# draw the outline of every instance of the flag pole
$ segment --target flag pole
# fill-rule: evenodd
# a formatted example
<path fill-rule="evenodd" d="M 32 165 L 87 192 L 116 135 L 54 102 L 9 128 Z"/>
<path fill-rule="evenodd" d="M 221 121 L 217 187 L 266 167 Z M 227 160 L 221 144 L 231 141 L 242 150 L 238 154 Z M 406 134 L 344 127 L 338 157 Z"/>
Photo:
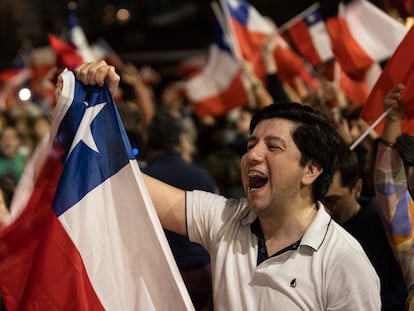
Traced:
<path fill-rule="evenodd" d="M 224 15 L 222 18 L 227 26 L 225 29 L 226 30 L 228 35 L 231 40 L 232 48 L 233 48 L 233 52 L 235 56 L 239 61 L 243 61 L 242 53 L 241 52 L 239 43 L 235 34 L 235 31 L 230 20 L 230 16 L 229 9 L 227 5 L 227 0 L 220 0 L 220 3 L 224 13 Z"/>
<path fill-rule="evenodd" d="M 212 1 L 211 4 L 212 9 L 215 16 L 218 22 L 225 33 L 228 33 L 228 27 L 223 14 L 220 8 L 220 7 L 216 1 Z"/>
<path fill-rule="evenodd" d="M 369 134 L 371 130 L 377 126 L 391 111 L 393 107 L 389 107 L 385 112 L 383 112 L 381 116 L 376 119 L 374 123 L 361 134 L 361 135 L 349 148 L 351 151 L 354 150 L 357 145 Z"/>

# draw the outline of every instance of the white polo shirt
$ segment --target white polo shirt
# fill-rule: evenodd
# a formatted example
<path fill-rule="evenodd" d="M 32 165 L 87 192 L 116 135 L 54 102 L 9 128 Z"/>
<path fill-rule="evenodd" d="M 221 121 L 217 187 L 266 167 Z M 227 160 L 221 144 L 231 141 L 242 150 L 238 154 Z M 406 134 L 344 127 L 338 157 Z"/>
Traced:
<path fill-rule="evenodd" d="M 381 307 L 379 278 L 359 243 L 339 225 L 333 221 L 320 203 L 317 215 L 302 238 L 299 247 L 269 258 L 257 265 L 258 249 L 258 237 L 251 231 L 250 224 L 258 217 L 249 210 L 245 199 L 236 200 L 201 191 L 186 192 L 187 229 L 190 240 L 200 243 L 210 252 L 212 267 L 215 311 L 252 310 L 257 311 L 280 310 L 285 311 L 302 310 L 310 310 L 314 311 L 327 310 L 367 311 L 372 310 L 379 311 Z"/>

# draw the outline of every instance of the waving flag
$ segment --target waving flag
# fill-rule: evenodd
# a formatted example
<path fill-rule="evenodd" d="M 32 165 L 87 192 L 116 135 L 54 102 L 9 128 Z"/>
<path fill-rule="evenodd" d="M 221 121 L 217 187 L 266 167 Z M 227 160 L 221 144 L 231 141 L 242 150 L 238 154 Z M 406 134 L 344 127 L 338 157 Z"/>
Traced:
<path fill-rule="evenodd" d="M 82 56 L 77 52 L 76 48 L 72 45 L 63 41 L 52 34 L 48 34 L 49 43 L 51 47 L 55 53 L 57 58 L 57 64 L 66 68 L 73 69 L 80 65 L 84 62 Z"/>
<path fill-rule="evenodd" d="M 263 80 L 265 76 L 265 70 L 261 52 L 264 41 L 266 37 L 276 30 L 274 26 L 252 6 L 246 0 L 224 0 L 229 17 L 230 24 L 236 38 L 235 40 L 239 47 L 244 60 L 246 60 L 253 64 L 256 76 Z M 304 61 L 294 52 L 286 41 L 280 35 L 278 44 L 274 52 L 274 56 L 278 67 L 278 72 L 280 77 L 283 82 L 288 83 L 295 88 L 295 84 L 294 80 L 300 76 L 309 88 L 315 89 L 316 85 L 308 70 L 305 66 Z"/>
<path fill-rule="evenodd" d="M 207 64 L 201 73 L 187 80 L 184 85 L 185 93 L 193 105 L 195 113 L 200 117 L 207 116 L 218 116 L 223 115 L 235 107 L 244 106 L 248 103 L 247 95 L 241 72 L 240 63 L 233 55 L 223 29 L 217 23 L 216 27 L 214 43 L 210 46 L 208 57 Z"/>
<path fill-rule="evenodd" d="M 233 31 L 235 38 L 235 43 L 240 50 L 243 59 L 253 64 L 254 65 L 255 73 L 260 79 L 264 79 L 265 73 L 261 52 L 263 43 L 266 37 L 271 34 L 274 29 L 269 22 L 266 21 L 254 7 L 244 0 L 238 0 L 234 1 L 226 0 L 225 3 L 226 3 L 229 17 L 230 27 Z"/>
<path fill-rule="evenodd" d="M 333 54 L 330 40 L 328 32 L 326 28 L 325 22 L 319 10 L 319 4 L 314 4 L 289 21 L 283 26 L 279 28 L 279 32 L 287 32 L 301 54 L 309 61 L 311 65 L 315 67 L 320 64 L 330 60 L 333 58 Z"/>
<path fill-rule="evenodd" d="M 65 67 L 69 69 L 73 69 L 83 63 L 93 61 L 98 59 L 91 47 L 82 28 L 79 24 L 75 10 L 70 10 L 68 14 L 69 22 L 69 42 L 64 41 L 52 34 L 48 34 L 49 44 L 57 56 L 57 61 L 58 65 Z"/>
<path fill-rule="evenodd" d="M 69 16 L 70 40 L 72 44 L 76 47 L 78 54 L 82 56 L 84 62 L 90 62 L 96 60 L 96 58 L 93 53 L 83 29 L 80 25 L 78 21 L 77 15 L 75 10 L 69 10 Z"/>
<path fill-rule="evenodd" d="M 22 182 L 16 191 L 12 206 L 13 222 L 0 231 L 0 286 L 8 310 L 194 310 L 144 184 L 116 108 L 108 89 L 94 86 L 85 86 L 75 80 L 72 72 L 66 70 L 63 75 L 63 90 L 54 111 L 50 140 L 40 147 L 26 169 Z"/>
<path fill-rule="evenodd" d="M 407 32 L 407 29 L 400 23 L 368 1 L 364 0 L 355 0 L 346 5 L 341 3 L 339 9 L 339 15 L 327 19 L 327 27 L 332 43 L 333 51 L 336 59 L 340 64 L 345 73 L 353 79 L 358 80 L 364 79 L 367 72 L 373 64 L 387 60 L 393 53 L 400 42 Z"/>
<path fill-rule="evenodd" d="M 380 77 L 371 92 L 366 103 L 361 112 L 361 117 L 369 124 L 373 124 L 381 115 L 384 111 L 384 100 L 390 89 L 400 83 L 405 84 L 405 88 L 402 94 L 402 100 L 404 101 L 405 117 L 402 122 L 402 131 L 414 136 L 414 58 L 411 56 L 414 49 L 414 27 L 412 27 L 400 44 L 386 65 Z M 375 129 L 379 133 L 381 133 L 384 125 L 381 121 Z"/>
<path fill-rule="evenodd" d="M 407 33 L 408 29 L 400 22 L 367 0 L 355 0 L 342 8 L 343 13 L 341 13 L 346 21 L 352 35 L 371 58 L 377 62 L 381 62 L 390 58 L 399 44 Z"/>

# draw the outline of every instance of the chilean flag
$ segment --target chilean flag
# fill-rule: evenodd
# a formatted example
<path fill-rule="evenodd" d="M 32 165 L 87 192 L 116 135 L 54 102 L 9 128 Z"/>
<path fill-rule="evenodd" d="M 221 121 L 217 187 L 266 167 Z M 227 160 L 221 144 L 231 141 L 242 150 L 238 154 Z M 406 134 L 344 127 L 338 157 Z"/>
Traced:
<path fill-rule="evenodd" d="M 70 44 L 63 41 L 52 34 L 48 34 L 49 43 L 56 55 L 58 65 L 71 69 L 73 69 L 80 65 L 84 63 L 83 57 L 77 52 L 76 47 Z"/>
<path fill-rule="evenodd" d="M 325 22 L 319 10 L 319 5 L 315 4 L 310 7 L 286 23 L 285 27 L 281 27 L 280 32 L 282 28 L 287 31 L 295 45 L 301 54 L 309 61 L 311 65 L 315 67 L 320 64 L 330 60 L 333 58 L 333 54 L 330 40 L 328 32 L 326 28 Z"/>
<path fill-rule="evenodd" d="M 80 25 L 78 21 L 77 15 L 75 10 L 69 10 L 68 16 L 69 20 L 69 25 L 70 31 L 69 29 L 70 39 L 71 43 L 75 46 L 77 51 L 82 57 L 84 62 L 90 62 L 96 60 L 96 58 L 88 42 L 87 38 L 83 29 Z"/>
<path fill-rule="evenodd" d="M 274 31 L 274 27 L 263 18 L 257 10 L 246 1 L 242 0 L 226 0 L 230 26 L 233 31 L 242 56 L 244 60 L 248 61 L 254 65 L 255 73 L 262 80 L 265 76 L 265 71 L 261 51 L 263 43 L 267 36 Z"/>
<path fill-rule="evenodd" d="M 247 84 L 243 80 L 240 63 L 232 53 L 228 38 L 220 26 L 216 24 L 215 38 L 209 49 L 207 64 L 200 73 L 189 79 L 184 84 L 184 92 L 193 105 L 194 111 L 199 117 L 212 116 L 220 116 L 225 114 L 234 108 L 247 105 L 248 101 L 246 90 Z"/>
<path fill-rule="evenodd" d="M 412 27 L 399 45 L 394 53 L 386 65 L 382 73 L 371 92 L 366 103 L 361 112 L 361 118 L 365 120 L 368 124 L 374 123 L 381 115 L 384 111 L 384 100 L 390 89 L 400 83 L 405 85 L 402 95 L 402 99 L 404 103 L 404 117 L 401 126 L 401 131 L 414 136 L 414 60 L 412 56 L 414 48 L 414 27 Z M 376 126 L 375 130 L 379 133 L 383 131 L 384 122 L 382 121 Z"/>
<path fill-rule="evenodd" d="M 393 53 L 400 42 L 407 32 L 407 29 L 403 25 L 368 1 L 364 0 L 355 0 L 346 5 L 341 3 L 339 7 L 339 15 L 328 18 L 326 24 L 332 43 L 333 51 L 336 59 L 340 64 L 344 72 L 353 79 L 358 80 L 364 79 L 369 69 L 377 62 L 386 61 Z"/>
<path fill-rule="evenodd" d="M 272 32 L 276 31 L 275 27 L 268 21 L 252 6 L 246 0 L 224 0 L 226 3 L 229 17 L 230 25 L 233 30 L 243 58 L 253 64 L 256 76 L 263 80 L 265 76 L 265 69 L 261 51 L 264 41 Z M 283 82 L 288 83 L 295 88 L 295 79 L 300 76 L 311 89 L 316 89 L 316 83 L 305 66 L 304 61 L 295 53 L 284 39 L 280 35 L 278 45 L 274 51 L 274 55 L 278 68 L 278 72 L 280 77 Z"/>
<path fill-rule="evenodd" d="M 50 139 L 42 144 L 28 164 L 14 197 L 11 208 L 13 217 L 11 223 L 0 231 L 0 284 L 7 310 L 194 310 L 143 181 L 114 102 L 107 87 L 85 86 L 75 79 L 72 71 L 63 71 L 63 89 L 53 114 Z"/>

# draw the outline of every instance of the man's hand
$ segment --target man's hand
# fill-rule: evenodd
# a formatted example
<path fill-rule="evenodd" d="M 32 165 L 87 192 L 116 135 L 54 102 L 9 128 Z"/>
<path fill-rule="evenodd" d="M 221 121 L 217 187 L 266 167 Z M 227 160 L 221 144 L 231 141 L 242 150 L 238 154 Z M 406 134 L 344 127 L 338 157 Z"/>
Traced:
<path fill-rule="evenodd" d="M 105 61 L 101 60 L 101 61 L 92 62 L 83 64 L 77 67 L 74 71 L 77 79 L 78 79 L 83 83 L 87 85 L 96 85 L 103 86 L 106 81 L 109 90 L 114 97 L 119 85 L 120 77 L 115 71 L 114 67 L 107 64 Z"/>

